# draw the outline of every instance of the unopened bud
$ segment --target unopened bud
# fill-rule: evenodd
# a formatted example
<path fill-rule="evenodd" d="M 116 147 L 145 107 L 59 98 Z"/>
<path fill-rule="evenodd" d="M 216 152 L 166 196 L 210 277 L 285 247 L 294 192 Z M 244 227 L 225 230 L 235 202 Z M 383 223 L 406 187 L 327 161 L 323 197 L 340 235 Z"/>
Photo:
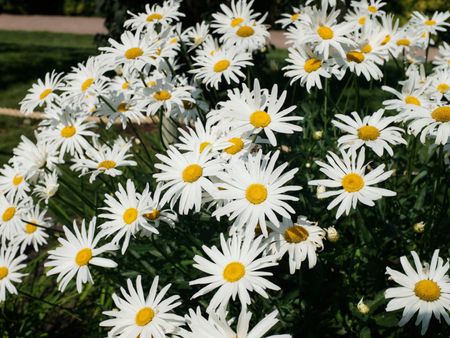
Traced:
<path fill-rule="evenodd" d="M 327 237 L 328 241 L 332 242 L 333 243 L 337 242 L 339 240 L 340 236 L 338 232 L 334 226 L 332 226 L 326 229 L 327 233 Z"/>
<path fill-rule="evenodd" d="M 361 314 L 366 315 L 369 313 L 370 309 L 368 305 L 364 303 L 363 298 L 360 298 L 362 299 L 358 302 L 357 307 L 358 310 Z"/>
<path fill-rule="evenodd" d="M 425 229 L 425 224 L 422 220 L 421 222 L 419 222 L 413 225 L 413 228 L 416 233 L 423 233 Z"/>
<path fill-rule="evenodd" d="M 313 139 L 315 140 L 319 140 L 321 139 L 323 135 L 323 131 L 315 131 L 313 134 Z"/>
<path fill-rule="evenodd" d="M 326 190 L 325 186 L 321 185 L 318 185 L 316 191 L 316 197 L 319 199 L 323 198 L 321 196 Z"/>

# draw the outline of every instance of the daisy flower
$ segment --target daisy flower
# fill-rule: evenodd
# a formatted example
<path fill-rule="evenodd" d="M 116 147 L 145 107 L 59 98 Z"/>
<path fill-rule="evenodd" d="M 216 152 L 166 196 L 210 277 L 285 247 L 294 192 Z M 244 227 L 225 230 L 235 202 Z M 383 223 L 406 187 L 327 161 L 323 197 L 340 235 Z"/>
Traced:
<path fill-rule="evenodd" d="M 64 85 L 62 82 L 62 73 L 59 74 L 54 71 L 51 73 L 46 73 L 44 80 L 38 79 L 38 82 L 32 85 L 32 88 L 28 90 L 28 93 L 20 103 L 21 106 L 20 109 L 24 114 L 31 114 L 36 107 L 41 107 L 44 105 L 48 106 L 56 101 L 59 97 L 57 93 L 59 90 L 63 89 Z"/>
<path fill-rule="evenodd" d="M 195 294 L 192 298 L 196 298 L 218 288 L 215 294 L 210 301 L 207 310 L 208 314 L 218 308 L 222 309 L 226 309 L 231 297 L 234 301 L 237 295 L 243 307 L 251 303 L 250 292 L 254 291 L 266 298 L 270 297 L 265 290 L 279 290 L 280 288 L 262 276 L 271 276 L 272 273 L 261 270 L 278 264 L 274 261 L 274 256 L 270 255 L 263 256 L 258 258 L 265 248 L 261 244 L 262 236 L 255 239 L 251 236 L 243 237 L 235 235 L 226 241 L 222 233 L 220 239 L 222 252 L 215 245 L 211 248 L 204 246 L 202 248 L 210 259 L 209 261 L 203 257 L 197 255 L 193 258 L 195 262 L 194 267 L 210 275 L 210 276 L 197 279 L 188 284 L 195 285 L 208 284 Z"/>
<path fill-rule="evenodd" d="M 236 337 L 243 338 L 261 338 L 265 337 L 270 338 L 290 338 L 290 335 L 279 335 L 265 336 L 266 333 L 274 326 L 278 323 L 278 311 L 274 311 L 265 317 L 260 321 L 250 330 L 250 321 L 252 317 L 252 313 L 243 308 L 242 308 L 236 327 L 236 332 L 231 328 L 232 320 L 226 320 L 224 315 L 216 313 L 210 313 L 208 319 L 203 317 L 199 307 L 195 313 L 191 308 L 188 315 L 185 316 L 190 331 L 182 330 L 180 333 L 181 337 L 186 338 L 232 338 Z"/>
<path fill-rule="evenodd" d="M 32 193 L 37 195 L 40 201 L 44 200 L 47 205 L 49 200 L 49 199 L 53 197 L 57 192 L 59 188 L 58 178 L 58 174 L 55 170 L 54 172 L 44 174 L 39 181 L 35 186 Z"/>
<path fill-rule="evenodd" d="M 226 171 L 218 174 L 218 178 L 222 181 L 218 185 L 220 188 L 217 193 L 217 199 L 231 200 L 230 202 L 218 208 L 214 211 L 213 216 L 222 217 L 220 216 L 229 215 L 229 220 L 234 220 L 233 225 L 235 229 L 242 229 L 245 225 L 245 229 L 252 234 L 258 222 L 265 236 L 267 235 L 266 218 L 272 222 L 276 227 L 281 226 L 276 214 L 289 218 L 289 213 L 294 213 L 294 209 L 285 201 L 296 201 L 299 199 L 286 193 L 300 190 L 301 186 L 286 185 L 294 176 L 298 168 L 282 173 L 288 165 L 288 163 L 275 167 L 279 154 L 278 150 L 272 155 L 263 156 L 261 150 L 254 156 L 249 155 L 248 161 L 233 161 L 226 167 Z"/>
<path fill-rule="evenodd" d="M 408 111 L 414 108 L 414 106 L 427 106 L 429 100 L 425 92 L 427 90 L 428 86 L 418 84 L 418 80 L 415 75 L 411 75 L 408 79 L 404 81 L 402 87 L 401 92 L 391 87 L 387 86 L 382 86 L 382 90 L 386 91 L 396 96 L 396 98 L 383 101 L 383 104 L 387 110 L 396 110 L 400 112 Z"/>
<path fill-rule="evenodd" d="M 135 14 L 129 11 L 127 12 L 133 17 L 125 21 L 124 27 L 132 27 L 132 29 L 140 29 L 145 28 L 150 31 L 150 30 L 154 29 L 155 25 L 158 24 L 165 26 L 170 25 L 172 22 L 179 21 L 179 18 L 185 16 L 184 14 L 178 11 L 180 6 L 180 1 L 176 0 L 167 0 L 162 3 L 162 5 L 156 4 L 150 7 L 150 3 L 145 5 L 145 12 L 141 13 Z"/>
<path fill-rule="evenodd" d="M 228 48 L 219 50 L 212 54 L 201 54 L 196 57 L 193 57 L 194 62 L 194 68 L 189 72 L 195 74 L 195 79 L 201 80 L 206 85 L 218 89 L 219 85 L 224 78 L 228 85 L 232 82 L 239 83 L 240 81 L 239 77 L 244 79 L 246 78 L 245 74 L 241 71 L 242 68 L 254 64 L 251 62 L 252 56 L 248 53 L 236 48 Z"/>
<path fill-rule="evenodd" d="M 108 251 L 118 250 L 116 246 L 110 243 L 98 247 L 98 243 L 103 238 L 102 234 L 95 235 L 96 221 L 95 216 L 89 223 L 87 230 L 84 218 L 81 223 L 81 232 L 75 220 L 73 224 L 73 232 L 69 230 L 66 226 L 63 226 L 65 237 L 58 238 L 58 241 L 61 245 L 55 249 L 49 251 L 49 259 L 43 266 L 52 268 L 47 273 L 48 276 L 57 274 L 58 289 L 63 292 L 71 280 L 76 276 L 76 287 L 79 294 L 82 290 L 82 284 L 89 282 L 94 283 L 89 269 L 89 265 L 94 265 L 107 268 L 113 268 L 117 267 L 117 263 L 109 259 L 98 256 Z"/>
<path fill-rule="evenodd" d="M 311 185 L 321 185 L 327 188 L 339 188 L 335 190 L 326 191 L 320 194 L 320 198 L 325 198 L 338 195 L 326 208 L 329 210 L 340 204 L 337 211 L 336 219 L 340 217 L 344 212 L 348 215 L 351 208 L 356 208 L 357 203 L 360 202 L 369 206 L 375 206 L 374 201 L 380 199 L 384 196 L 395 196 L 396 192 L 382 188 L 374 187 L 373 185 L 384 181 L 392 175 L 393 171 L 384 172 L 385 164 L 379 166 L 367 174 L 365 173 L 367 164 L 364 164 L 365 158 L 365 148 L 363 147 L 358 154 L 354 149 L 347 152 L 341 150 L 342 159 L 335 154 L 331 152 L 327 156 L 328 164 L 317 160 L 316 163 L 321 167 L 320 171 L 329 177 L 328 179 L 313 180 L 308 182 Z"/>
<path fill-rule="evenodd" d="M 143 215 L 155 228 L 159 227 L 160 223 L 164 223 L 168 225 L 173 228 L 178 220 L 177 214 L 169 208 L 164 208 L 164 204 L 161 203 L 161 195 L 162 191 L 161 187 L 162 185 L 160 182 L 157 186 L 154 192 L 153 191 L 153 196 L 149 195 L 147 202 L 151 210 L 151 211 Z M 153 234 L 144 228 L 142 229 L 143 233 L 147 235 Z"/>
<path fill-rule="evenodd" d="M 141 29 L 138 29 L 134 34 L 129 31 L 125 31 L 120 38 L 120 43 L 111 38 L 108 41 L 112 47 L 100 47 L 99 50 L 106 52 L 98 57 L 107 64 L 108 64 L 110 69 L 114 69 L 118 66 L 124 65 L 125 70 L 134 68 L 140 71 L 147 63 L 151 63 L 151 56 L 156 54 L 158 46 L 158 37 L 156 33 L 152 34 L 148 34 L 144 37 L 141 36 Z"/>
<path fill-rule="evenodd" d="M 382 78 L 383 74 L 379 67 L 376 63 L 382 63 L 381 59 L 374 54 L 369 53 L 365 53 L 361 50 L 357 49 L 353 49 L 346 52 L 346 57 L 343 59 L 339 58 L 338 62 L 341 66 L 341 71 L 345 72 L 348 68 L 350 72 L 354 73 L 358 76 L 363 75 L 367 81 L 370 81 L 371 79 L 378 80 Z"/>
<path fill-rule="evenodd" d="M 292 24 L 301 20 L 302 12 L 300 6 L 299 8 L 295 7 L 292 7 L 292 9 L 291 13 L 284 13 L 280 16 L 283 17 L 275 22 L 279 24 L 282 26 L 283 30 L 284 29 Z"/>
<path fill-rule="evenodd" d="M 167 155 L 157 154 L 156 156 L 162 162 L 154 166 L 162 172 L 154 174 L 157 182 L 164 182 L 162 189 L 166 191 L 160 203 L 164 204 L 170 200 L 170 207 L 173 209 L 176 202 L 179 200 L 179 214 L 186 214 L 193 208 L 196 213 L 200 211 L 202 200 L 202 192 L 205 191 L 214 196 L 217 191 L 216 187 L 210 180 L 210 176 L 217 176 L 222 169 L 222 160 L 218 159 L 214 159 L 210 151 L 199 151 L 181 154 L 175 147 L 171 146 L 167 151 Z"/>
<path fill-rule="evenodd" d="M 371 16 L 374 17 L 378 16 L 382 16 L 386 13 L 380 9 L 387 4 L 381 0 L 361 0 L 359 1 L 351 1 L 351 6 L 366 12 Z"/>
<path fill-rule="evenodd" d="M 311 53 L 311 55 L 302 48 L 289 48 L 289 55 L 286 61 L 289 64 L 282 69 L 286 71 L 283 76 L 291 78 L 290 84 L 292 85 L 295 81 L 300 80 L 301 87 L 306 85 L 308 93 L 313 86 L 322 89 L 321 78 L 331 78 L 331 69 L 328 65 L 328 62 L 323 60 L 319 57 Z"/>
<path fill-rule="evenodd" d="M 124 254 L 129 244 L 130 237 L 135 235 L 139 230 L 144 229 L 157 234 L 160 232 L 151 224 L 144 215 L 152 212 L 153 208 L 149 202 L 150 196 L 149 186 L 147 185 L 142 193 L 138 193 L 133 182 L 128 179 L 126 183 L 126 189 L 119 183 L 118 189 L 115 193 L 115 197 L 111 195 L 106 194 L 105 204 L 108 206 L 100 208 L 106 211 L 98 217 L 109 220 L 99 226 L 102 230 L 100 235 L 109 236 L 115 234 L 111 242 L 116 244 L 124 238 L 122 245 L 122 254 Z"/>
<path fill-rule="evenodd" d="M 385 149 L 393 157 L 393 151 L 390 145 L 406 144 L 406 142 L 402 137 L 403 129 L 389 125 L 396 121 L 397 117 L 383 117 L 384 109 L 380 109 L 370 116 L 366 116 L 362 119 L 355 111 L 351 113 L 352 117 L 340 114 L 335 115 L 336 120 L 332 120 L 333 125 L 349 134 L 343 136 L 338 139 L 338 145 L 343 149 L 351 149 L 356 150 L 363 146 L 366 146 L 373 150 L 378 156 L 382 157 Z"/>
<path fill-rule="evenodd" d="M 267 27 L 263 23 L 267 15 L 267 14 L 257 20 L 244 21 L 236 25 L 233 30 L 227 31 L 220 39 L 221 43 L 222 41 L 227 48 L 232 48 L 232 46 L 238 47 L 251 52 L 261 48 L 266 45 L 266 39 L 268 39 L 270 35 Z"/>
<path fill-rule="evenodd" d="M 207 120 L 205 125 L 198 119 L 194 125 L 194 129 L 187 127 L 187 130 L 180 128 L 178 129 L 180 134 L 179 139 L 181 143 L 175 144 L 178 149 L 189 152 L 202 152 L 208 149 L 215 153 L 216 152 L 222 150 L 228 146 L 228 143 L 221 138 L 223 131 L 218 125 L 213 125 L 210 119 Z"/>
<path fill-rule="evenodd" d="M 108 334 L 109 337 L 129 337 L 152 338 L 164 338 L 175 332 L 179 326 L 183 324 L 183 318 L 170 312 L 175 308 L 179 306 L 182 302 L 177 301 L 180 297 L 176 295 L 163 299 L 171 285 L 167 285 L 158 293 L 159 276 L 156 276 L 153 281 L 147 297 L 145 296 L 141 281 L 140 274 L 136 279 L 136 288 L 130 279 L 127 280 L 127 286 L 128 290 L 121 288 L 122 298 L 114 293 L 112 297 L 115 305 L 116 309 L 109 311 L 104 311 L 103 314 L 113 318 L 102 321 L 99 326 L 106 327 L 112 327 Z"/>
<path fill-rule="evenodd" d="M 420 141 L 425 144 L 426 136 L 429 135 L 435 137 L 435 143 L 445 145 L 450 137 L 450 105 L 445 105 L 441 103 L 439 104 L 433 104 L 427 107 L 416 107 L 409 112 L 402 115 L 405 121 L 409 121 L 408 130 L 416 137 L 420 132 Z"/>
<path fill-rule="evenodd" d="M 204 42 L 209 34 L 209 25 L 203 21 L 202 22 L 188 28 L 185 33 L 187 39 L 186 41 L 186 45 L 190 47 L 189 51 L 193 50 Z"/>
<path fill-rule="evenodd" d="M 116 141 L 112 146 L 106 144 L 104 145 L 98 145 L 96 148 L 92 147 L 86 150 L 85 157 L 72 159 L 74 163 L 71 167 L 71 170 L 81 171 L 81 176 L 90 172 L 90 184 L 94 181 L 99 174 L 103 174 L 114 177 L 122 174 L 121 167 L 136 166 L 136 162 L 130 159 L 132 156 L 129 152 L 132 146 L 131 142 L 122 143 L 119 138 L 119 142 Z"/>
<path fill-rule="evenodd" d="M 311 13 L 310 20 L 307 25 L 307 29 L 301 42 L 305 44 L 308 43 L 315 45 L 314 51 L 319 54 L 323 55 L 324 59 L 328 59 L 330 54 L 335 51 L 344 59 L 346 55 L 343 45 L 354 46 L 354 41 L 349 38 L 348 35 L 354 28 L 352 24 L 345 22 L 337 23 L 337 18 L 340 12 L 340 11 L 333 10 L 327 15 L 327 9 L 326 7 L 321 10 Z"/>
<path fill-rule="evenodd" d="M 429 81 L 430 81 L 428 89 L 429 95 L 439 101 L 444 98 L 448 101 L 450 101 L 450 71 L 447 69 L 440 70 L 436 70 L 433 74 L 429 76 Z"/>
<path fill-rule="evenodd" d="M 450 12 L 439 12 L 435 11 L 431 17 L 425 15 L 417 11 L 414 11 L 410 20 L 411 25 L 419 30 L 419 34 L 425 32 L 429 34 L 436 34 L 439 32 L 445 32 L 450 25 L 450 23 L 446 22 L 450 16 Z"/>
<path fill-rule="evenodd" d="M 11 294 L 17 294 L 17 290 L 13 284 L 14 283 L 22 283 L 22 277 L 27 275 L 18 271 L 22 269 L 27 265 L 23 263 L 27 257 L 26 255 L 20 255 L 16 256 L 18 252 L 18 246 L 9 245 L 8 247 L 4 246 L 0 247 L 0 303 L 5 302 L 7 292 Z"/>
<path fill-rule="evenodd" d="M 433 61 L 436 70 L 443 69 L 447 69 L 447 71 L 450 70 L 450 46 L 447 42 L 443 42 L 443 44 L 439 46 L 439 49 L 438 54 Z"/>
<path fill-rule="evenodd" d="M 21 231 L 22 223 L 21 218 L 28 209 L 30 200 L 28 199 L 20 199 L 16 196 L 12 198 L 7 198 L 0 192 L 0 231 L 1 245 L 4 246 L 6 245 L 6 240 L 11 240 Z"/>
<path fill-rule="evenodd" d="M 99 57 L 89 57 L 85 64 L 79 62 L 78 67 L 72 67 L 72 72 L 66 75 L 64 79 L 66 83 L 65 91 L 63 96 L 65 100 L 75 103 L 79 103 L 89 97 L 96 94 L 102 87 L 104 68 L 104 63 L 100 62 Z"/>
<path fill-rule="evenodd" d="M 86 138 L 89 137 L 96 137 L 95 132 L 88 130 L 97 125 L 93 122 L 86 122 L 86 118 L 82 117 L 75 118 L 67 115 L 63 115 L 58 119 L 51 120 L 50 126 L 44 129 L 41 134 L 42 140 L 53 144 L 59 151 L 59 160 L 63 162 L 64 155 L 67 153 L 72 156 L 77 155 L 82 156 L 83 152 L 91 147 Z"/>
<path fill-rule="evenodd" d="M 236 27 L 244 22 L 247 22 L 257 18 L 261 13 L 254 13 L 252 6 L 254 1 L 240 0 L 237 1 L 233 0 L 230 5 L 232 6 L 230 7 L 223 3 L 219 5 L 222 12 L 212 13 L 213 21 L 210 27 L 215 28 L 215 32 L 222 35 L 234 30 Z"/>
<path fill-rule="evenodd" d="M 41 211 L 39 206 L 37 203 L 34 208 L 30 208 L 22 217 L 23 223 L 21 229 L 13 239 L 12 241 L 20 247 L 20 252 L 24 253 L 28 246 L 33 246 L 34 251 L 38 252 L 39 246 L 45 245 L 47 242 L 48 235 L 43 227 L 49 227 L 51 224 L 51 220 L 46 215 L 47 210 L 45 209 Z"/>
<path fill-rule="evenodd" d="M 27 175 L 26 171 L 22 168 L 18 166 L 14 166 L 4 165 L 2 169 L 0 169 L 0 193 L 3 193 L 7 198 L 12 198 L 16 195 L 21 199 L 26 198 L 29 194 L 30 189 L 29 184 L 27 181 Z"/>
<path fill-rule="evenodd" d="M 140 124 L 143 119 L 144 121 L 144 116 L 141 111 L 141 105 L 138 104 L 139 100 L 136 96 L 132 97 L 129 93 L 123 91 L 119 92 L 111 92 L 107 95 L 101 97 L 99 106 L 95 113 L 97 116 L 104 116 L 108 118 L 107 128 L 110 128 L 115 122 L 120 121 L 123 129 L 126 129 L 128 123 L 135 123 Z"/>
<path fill-rule="evenodd" d="M 407 53 L 410 51 L 411 47 L 416 46 L 419 39 L 420 39 L 420 35 L 418 35 L 416 31 L 412 30 L 409 26 L 405 26 L 400 29 L 397 32 L 393 37 L 395 49 L 392 52 L 393 56 L 397 58 L 400 55 L 404 52 Z"/>
<path fill-rule="evenodd" d="M 296 270 L 300 270 L 302 261 L 308 260 L 308 265 L 309 269 L 313 268 L 316 264 L 317 260 L 316 250 L 323 250 L 323 239 L 326 234 L 325 230 L 319 227 L 314 223 L 301 216 L 295 223 L 289 218 L 283 218 L 279 227 L 269 225 L 271 231 L 267 240 L 268 246 L 268 251 L 275 256 L 279 261 L 287 252 L 289 257 L 289 265 L 290 273 L 294 274 Z"/>
<path fill-rule="evenodd" d="M 304 118 L 297 116 L 288 116 L 288 114 L 295 110 L 296 106 L 292 106 L 282 110 L 287 94 L 284 90 L 278 99 L 278 87 L 275 83 L 270 93 L 267 89 L 260 89 L 259 80 L 255 79 L 253 92 L 244 84 L 241 92 L 237 88 L 228 92 L 229 101 L 221 102 L 222 107 L 215 119 L 229 119 L 232 126 L 243 132 L 250 131 L 257 134 L 263 131 L 273 146 L 277 146 L 277 141 L 274 132 L 289 134 L 296 132 L 302 131 L 301 127 L 289 122 L 300 121 Z"/>
<path fill-rule="evenodd" d="M 449 269 L 449 263 L 447 259 L 446 263 L 439 255 L 439 250 L 435 250 L 432 258 L 430 264 L 421 262 L 416 252 L 412 251 L 411 254 L 414 260 L 414 268 L 405 256 L 400 257 L 400 261 L 405 273 L 387 267 L 386 272 L 392 280 L 401 286 L 386 289 L 385 298 L 390 300 L 386 307 L 386 311 L 395 311 L 404 308 L 402 318 L 399 323 L 399 327 L 405 325 L 414 315 L 418 310 L 418 315 L 415 324 L 416 326 L 421 324 L 421 334 L 424 335 L 428 328 L 431 318 L 434 313 L 435 318 L 440 321 L 441 315 L 449 326 L 450 324 L 450 318 L 447 312 L 450 307 L 450 278 L 447 272 Z"/>
<path fill-rule="evenodd" d="M 209 105 L 203 96 L 203 90 L 198 86 L 197 82 L 192 80 L 190 93 L 193 100 L 189 101 L 184 100 L 182 105 L 176 105 L 172 107 L 171 114 L 175 119 L 186 125 L 194 123 L 198 119 L 200 112 L 205 112 L 205 113 L 209 111 Z"/>

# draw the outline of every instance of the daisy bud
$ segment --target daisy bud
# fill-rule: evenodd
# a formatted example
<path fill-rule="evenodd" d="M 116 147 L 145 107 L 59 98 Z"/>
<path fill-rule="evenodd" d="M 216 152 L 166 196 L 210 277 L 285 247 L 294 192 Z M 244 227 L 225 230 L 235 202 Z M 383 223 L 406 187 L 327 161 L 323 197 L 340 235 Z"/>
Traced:
<path fill-rule="evenodd" d="M 321 194 L 323 194 L 326 190 L 325 186 L 321 185 L 318 185 L 316 191 L 316 196 L 318 199 L 322 199 Z"/>
<path fill-rule="evenodd" d="M 138 145 L 142 142 L 137 138 L 135 138 L 134 141 L 136 145 Z"/>
<path fill-rule="evenodd" d="M 306 168 L 310 168 L 311 166 L 311 165 L 308 161 L 305 165 Z"/>
<path fill-rule="evenodd" d="M 334 226 L 332 226 L 326 229 L 327 233 L 327 237 L 328 241 L 332 242 L 333 243 L 337 242 L 340 238 L 340 236 L 338 232 Z"/>
<path fill-rule="evenodd" d="M 319 130 L 321 131 L 315 131 L 313 134 L 313 139 L 315 140 L 319 140 L 321 139 L 323 135 L 323 131 Z"/>
<path fill-rule="evenodd" d="M 368 305 L 364 303 L 363 298 L 360 298 L 362 299 L 358 302 L 357 307 L 358 310 L 361 314 L 366 315 L 369 313 L 370 309 Z"/>
<path fill-rule="evenodd" d="M 417 233 L 423 233 L 425 229 L 425 224 L 422 220 L 421 222 L 415 223 L 413 226 L 414 231 Z"/>

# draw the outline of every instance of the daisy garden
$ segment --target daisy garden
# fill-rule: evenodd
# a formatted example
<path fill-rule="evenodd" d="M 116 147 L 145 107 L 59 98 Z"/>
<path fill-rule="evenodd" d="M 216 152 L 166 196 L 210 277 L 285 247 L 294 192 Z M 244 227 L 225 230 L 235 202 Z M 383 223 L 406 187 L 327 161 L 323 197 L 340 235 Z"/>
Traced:
<path fill-rule="evenodd" d="M 267 14 L 256 10 L 254 1 L 231 0 L 193 26 L 184 26 L 180 0 L 147 4 L 142 12 L 129 11 L 119 38 L 112 38 L 94 54 L 65 73 L 56 68 L 37 79 L 20 103 L 20 112 L 26 116 L 38 110 L 45 116 L 35 128 L 33 137 L 23 136 L 0 171 L 0 326 L 2 337 L 243 338 L 282 337 L 449 337 L 450 328 L 450 191 L 450 47 L 448 37 L 450 11 L 411 12 L 406 20 L 399 20 L 382 0 L 303 0 L 277 19 L 274 27 L 282 30 L 288 46 L 281 67 L 268 56 L 272 49 Z"/>

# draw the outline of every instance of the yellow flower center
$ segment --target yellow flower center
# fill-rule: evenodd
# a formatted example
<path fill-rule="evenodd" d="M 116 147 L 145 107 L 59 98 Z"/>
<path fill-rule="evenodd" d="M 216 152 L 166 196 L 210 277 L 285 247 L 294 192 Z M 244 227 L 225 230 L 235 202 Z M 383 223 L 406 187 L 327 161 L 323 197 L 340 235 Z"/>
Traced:
<path fill-rule="evenodd" d="M 166 90 L 159 90 L 161 91 L 157 91 L 153 96 L 156 100 L 160 101 L 164 101 L 169 100 L 172 96 L 170 92 Z"/>
<path fill-rule="evenodd" d="M 372 5 L 368 6 L 368 8 L 369 12 L 374 13 L 378 12 L 377 11 L 377 7 Z"/>
<path fill-rule="evenodd" d="M 300 15 L 300 13 L 295 13 L 291 15 L 291 18 L 290 16 L 291 21 L 295 21 L 299 19 Z"/>
<path fill-rule="evenodd" d="M 343 177 L 342 182 L 341 182 L 343 187 L 346 191 L 351 193 L 356 192 L 360 190 L 365 186 L 364 181 L 362 177 L 358 174 L 354 173 L 350 173 Z"/>
<path fill-rule="evenodd" d="M 144 214 L 144 218 L 145 217 L 150 220 L 155 220 L 159 217 L 160 213 L 161 212 L 157 209 L 153 209 L 151 212 Z"/>
<path fill-rule="evenodd" d="M 125 90 L 128 89 L 129 85 L 129 83 L 128 82 L 124 82 L 121 87 L 124 91 Z"/>
<path fill-rule="evenodd" d="M 372 50 L 372 46 L 369 44 L 364 45 L 361 49 L 361 52 L 366 54 L 371 52 Z"/>
<path fill-rule="evenodd" d="M 264 185 L 260 184 L 252 184 L 247 187 L 245 195 L 247 200 L 251 203 L 256 205 L 262 203 L 267 199 L 268 193 L 267 189 Z"/>
<path fill-rule="evenodd" d="M 153 21 L 162 19 L 164 17 L 161 14 L 157 13 L 153 13 L 149 15 L 148 15 L 146 19 L 147 22 L 153 22 Z"/>
<path fill-rule="evenodd" d="M 87 79 L 83 82 L 81 86 L 81 90 L 84 92 L 85 91 L 93 84 L 94 80 L 94 78 L 89 78 Z"/>
<path fill-rule="evenodd" d="M 324 40 L 329 40 L 333 38 L 334 37 L 334 33 L 332 29 L 326 26 L 320 26 L 317 31 L 318 35 Z"/>
<path fill-rule="evenodd" d="M 145 307 L 141 309 L 140 309 L 136 315 L 135 320 L 136 325 L 140 326 L 144 326 L 151 322 L 155 316 L 155 313 L 153 309 L 149 307 Z"/>
<path fill-rule="evenodd" d="M 418 105 L 416 106 L 421 106 L 420 100 L 417 98 L 413 96 L 409 96 L 405 97 L 405 103 L 409 104 Z"/>
<path fill-rule="evenodd" d="M 134 222 L 138 217 L 138 210 L 135 208 L 129 208 L 127 209 L 126 209 L 123 215 L 123 221 L 128 225 Z"/>
<path fill-rule="evenodd" d="M 225 59 L 223 59 L 214 64 L 213 70 L 217 73 L 225 71 L 230 65 L 230 61 Z"/>
<path fill-rule="evenodd" d="M 99 163 L 97 167 L 99 169 L 106 169 L 104 170 L 115 168 L 116 166 L 116 162 L 112 160 L 104 160 Z"/>
<path fill-rule="evenodd" d="M 4 279 L 8 274 L 9 271 L 7 267 L 5 266 L 1 266 L 0 269 L 0 280 Z"/>
<path fill-rule="evenodd" d="M 375 140 L 380 136 L 380 132 L 376 127 L 368 125 L 367 125 L 358 129 L 358 137 L 363 140 L 366 141 L 371 141 Z"/>
<path fill-rule="evenodd" d="M 304 66 L 304 70 L 309 73 L 310 73 L 317 70 L 321 67 L 321 60 L 314 58 L 309 58 L 311 59 L 306 60 Z"/>
<path fill-rule="evenodd" d="M 440 298 L 441 290 L 438 284 L 435 282 L 431 280 L 425 279 L 427 280 L 422 280 L 416 283 L 415 286 L 414 291 L 417 297 L 423 300 L 428 302 L 432 302 L 439 299 Z"/>
<path fill-rule="evenodd" d="M 200 153 L 202 153 L 205 149 L 207 147 L 211 145 L 211 143 L 206 141 L 204 142 L 202 142 L 199 147 Z"/>
<path fill-rule="evenodd" d="M 409 39 L 405 38 L 397 40 L 397 45 L 400 46 L 409 46 L 411 42 Z"/>
<path fill-rule="evenodd" d="M 383 46 L 390 42 L 391 38 L 391 37 L 388 33 L 388 36 L 387 34 L 383 40 L 382 39 L 381 45 L 383 45 Z"/>
<path fill-rule="evenodd" d="M 232 144 L 232 145 L 224 149 L 225 152 L 231 155 L 234 155 L 239 152 L 244 148 L 244 143 L 241 138 L 239 138 L 235 137 L 237 138 L 232 138 L 227 141 Z"/>
<path fill-rule="evenodd" d="M 427 20 L 423 23 L 428 26 L 432 26 L 436 25 L 436 21 L 434 20 Z"/>
<path fill-rule="evenodd" d="M 449 85 L 445 83 L 442 83 L 438 85 L 437 88 L 438 91 L 443 94 L 447 92 L 448 91 L 450 87 Z"/>
<path fill-rule="evenodd" d="M 230 27 L 235 27 L 244 21 L 244 19 L 240 17 L 236 17 L 238 18 L 233 18 L 231 21 L 230 25 L 232 26 Z"/>
<path fill-rule="evenodd" d="M 20 185 L 23 181 L 24 177 L 20 175 L 15 175 L 13 178 L 12 182 L 14 186 L 16 186 Z"/>
<path fill-rule="evenodd" d="M 284 232 L 284 236 L 285 240 L 289 243 L 299 243 L 308 239 L 309 233 L 305 228 L 299 225 L 295 224 L 294 225 L 290 227 Z"/>
<path fill-rule="evenodd" d="M 16 208 L 14 207 L 8 207 L 4 212 L 2 216 L 2 218 L 3 222 L 7 222 L 9 221 L 15 216 L 16 212 Z"/>
<path fill-rule="evenodd" d="M 39 95 L 40 100 L 44 100 L 48 95 L 52 93 L 52 89 L 48 88 L 49 89 L 45 89 L 40 95 L 40 97 Z"/>
<path fill-rule="evenodd" d="M 89 248 L 84 248 L 79 251 L 76 256 L 75 261 L 78 266 L 83 266 L 88 264 L 92 257 L 92 250 Z"/>
<path fill-rule="evenodd" d="M 124 113 L 128 111 L 128 104 L 126 102 L 122 102 L 117 106 L 116 110 L 121 113 Z"/>
<path fill-rule="evenodd" d="M 238 262 L 232 262 L 228 264 L 227 264 L 223 272 L 223 276 L 226 281 L 231 283 L 239 281 L 245 274 L 246 270 L 245 271 L 245 267 L 242 263 Z"/>
<path fill-rule="evenodd" d="M 182 177 L 183 181 L 188 183 L 192 183 L 196 181 L 201 177 L 203 173 L 203 169 L 200 165 L 196 164 L 193 164 L 189 165 L 184 169 L 182 173 Z"/>
<path fill-rule="evenodd" d="M 143 55 L 143 51 L 141 48 L 137 47 L 134 47 L 127 50 L 124 55 L 125 57 L 126 58 L 132 60 L 130 59 L 134 59 Z"/>
<path fill-rule="evenodd" d="M 269 114 L 267 112 L 263 111 L 256 111 L 251 114 L 250 119 L 250 123 L 256 128 L 264 128 L 268 126 L 271 122 L 271 118 Z"/>
<path fill-rule="evenodd" d="M 244 38 L 252 36 L 254 33 L 254 29 L 251 27 L 246 25 L 241 27 L 236 31 L 236 35 L 237 35 Z"/>
<path fill-rule="evenodd" d="M 353 61 L 351 62 L 359 63 L 363 62 L 365 58 L 363 53 L 359 51 L 353 50 L 355 51 L 350 51 L 346 54 L 348 62 L 349 61 Z"/>
<path fill-rule="evenodd" d="M 431 114 L 432 118 L 439 122 L 450 122 L 450 106 L 442 106 L 444 107 L 439 107 L 433 110 L 433 111 Z"/>
<path fill-rule="evenodd" d="M 36 226 L 33 224 L 32 223 L 35 223 L 36 225 L 37 221 L 36 220 L 32 220 L 31 223 L 28 223 L 25 224 L 25 231 L 27 234 L 31 234 L 35 232 L 37 230 L 37 226 Z"/>
<path fill-rule="evenodd" d="M 360 17 L 358 21 L 359 25 L 363 26 L 364 24 L 365 26 L 366 21 L 366 17 L 364 16 L 362 17 Z"/>
<path fill-rule="evenodd" d="M 70 125 L 68 126 L 66 126 L 61 130 L 60 135 L 65 138 L 70 138 L 75 135 L 76 131 L 76 128 L 74 126 Z"/>
<path fill-rule="evenodd" d="M 183 108 L 187 110 L 190 110 L 194 108 L 195 107 L 195 103 L 190 101 L 184 100 L 182 101 L 183 105 Z"/>

